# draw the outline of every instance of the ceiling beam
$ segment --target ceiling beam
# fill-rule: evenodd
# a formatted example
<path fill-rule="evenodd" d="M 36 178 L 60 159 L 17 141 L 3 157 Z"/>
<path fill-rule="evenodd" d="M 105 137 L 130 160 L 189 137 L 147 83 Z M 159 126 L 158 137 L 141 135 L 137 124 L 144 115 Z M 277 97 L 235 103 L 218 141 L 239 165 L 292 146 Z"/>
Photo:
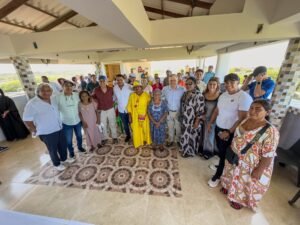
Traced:
<path fill-rule="evenodd" d="M 160 9 L 150 7 L 146 6 L 144 6 L 145 10 L 148 12 L 156 13 L 159 14 L 163 15 L 163 14 L 167 16 L 177 18 L 186 17 L 185 15 L 172 12 L 164 10 L 164 11 Z"/>
<path fill-rule="evenodd" d="M 46 25 L 40 29 L 39 28 L 38 32 L 47 31 L 48 31 L 59 25 L 78 14 L 78 13 L 72 10 L 68 12 L 57 19 Z"/>
<path fill-rule="evenodd" d="M 145 11 L 144 6 L 141 0 L 130 0 L 130 4 L 128 4 L 128 1 L 120 0 L 85 0 L 83 5 L 83 0 L 57 0 L 64 5 L 77 12 L 81 15 L 88 19 L 92 22 L 96 23 L 100 27 L 108 31 L 120 39 L 133 46 L 140 47 L 145 47 L 149 46 L 149 42 L 151 38 L 151 24 L 147 15 Z"/>
<path fill-rule="evenodd" d="M 0 22 L 6 24 L 17 27 L 33 31 L 36 31 L 36 29 L 27 25 L 25 25 L 14 23 L 10 21 L 4 20 L 0 20 Z"/>
<path fill-rule="evenodd" d="M 21 6 L 27 1 L 29 0 L 13 0 L 11 1 L 3 7 L 0 10 L 0 19 L 2 19 L 8 15 Z"/>
<path fill-rule="evenodd" d="M 40 12 L 48 15 L 57 19 L 59 18 L 59 17 L 47 11 L 33 5 L 28 3 L 25 3 L 24 5 Z M 65 22 L 75 27 L 79 28 L 81 27 L 77 25 L 68 21 Z"/>
<path fill-rule="evenodd" d="M 214 3 L 203 2 L 205 1 L 193 0 L 195 1 L 189 0 L 166 0 L 169 1 L 174 2 L 187 5 L 194 7 L 197 7 L 206 9 L 210 9 L 213 4 Z"/>

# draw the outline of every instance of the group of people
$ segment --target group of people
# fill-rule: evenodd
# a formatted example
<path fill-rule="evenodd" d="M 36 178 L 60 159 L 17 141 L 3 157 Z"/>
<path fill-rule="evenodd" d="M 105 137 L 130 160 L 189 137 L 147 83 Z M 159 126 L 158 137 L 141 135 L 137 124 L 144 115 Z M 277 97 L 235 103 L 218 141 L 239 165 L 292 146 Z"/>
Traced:
<path fill-rule="evenodd" d="M 215 155 L 219 156 L 219 164 L 209 166 L 216 172 L 207 184 L 211 187 L 216 187 L 221 183 L 222 187 L 221 192 L 226 194 L 233 208 L 249 207 L 255 210 L 259 202 L 269 187 L 279 136 L 275 127 L 271 125 L 267 118 L 271 108 L 268 100 L 275 86 L 274 81 L 268 77 L 266 67 L 260 66 L 255 69 L 240 88 L 238 75 L 233 73 L 226 75 L 223 82 L 224 89 L 210 67 L 208 72 L 198 69 L 183 79 L 181 74 L 173 74 L 169 69 L 162 84 L 157 74 L 151 86 L 145 75 L 141 75 L 141 82 L 137 81 L 135 74 L 131 73 L 128 80 L 121 74 L 116 75 L 113 87 L 108 86 L 106 76 L 91 76 L 90 82 L 80 82 L 78 86 L 76 80 L 61 80 L 61 91 L 46 78 L 37 86 L 36 96 L 28 102 L 24 110 L 23 119 L 29 130 L 43 141 L 48 149 L 53 165 L 60 171 L 64 170 L 69 163 L 73 163 L 76 159 L 72 139 L 75 132 L 78 151 L 84 153 L 88 151 L 83 148 L 81 131 L 83 128 L 89 151 L 93 151 L 107 143 L 110 132 L 113 144 L 119 143 L 117 128 L 117 116 L 120 117 L 125 134 L 125 142 L 132 140 L 134 147 L 138 149 L 145 145 L 152 145 L 153 151 L 163 151 L 165 147 L 178 146 L 181 156 L 185 158 L 198 155 L 207 160 Z M 14 110 L 13 106 L 9 112 L 3 108 L 1 121 Z M 231 160 L 233 155 L 238 162 Z M 1 101 L 5 98 L 2 92 Z"/>

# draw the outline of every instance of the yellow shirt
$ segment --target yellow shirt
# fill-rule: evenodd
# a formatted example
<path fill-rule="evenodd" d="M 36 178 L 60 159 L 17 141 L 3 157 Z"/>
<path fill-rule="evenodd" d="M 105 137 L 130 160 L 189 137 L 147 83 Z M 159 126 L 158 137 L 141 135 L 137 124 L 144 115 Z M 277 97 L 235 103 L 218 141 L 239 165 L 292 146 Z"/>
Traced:
<path fill-rule="evenodd" d="M 137 93 L 132 93 L 129 98 L 127 109 L 128 113 L 131 114 L 132 121 L 131 126 L 133 134 L 133 143 L 135 148 L 137 148 L 145 144 L 151 144 L 150 123 L 149 118 L 147 114 L 148 109 L 148 105 L 151 99 L 149 94 L 145 92 L 144 92 L 140 95 L 135 94 Z"/>

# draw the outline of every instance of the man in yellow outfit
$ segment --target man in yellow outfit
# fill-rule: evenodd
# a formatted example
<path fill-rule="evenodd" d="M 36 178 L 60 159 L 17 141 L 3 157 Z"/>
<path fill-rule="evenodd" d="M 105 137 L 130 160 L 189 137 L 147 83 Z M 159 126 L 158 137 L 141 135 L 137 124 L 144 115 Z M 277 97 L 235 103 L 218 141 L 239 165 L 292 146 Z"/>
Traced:
<path fill-rule="evenodd" d="M 150 95 L 147 93 L 143 91 L 143 88 L 141 84 L 137 81 L 135 81 L 133 85 L 134 92 L 130 95 L 127 107 L 127 109 L 129 116 L 129 121 L 131 125 L 133 140 L 133 144 L 135 148 L 138 148 L 146 144 L 150 144 L 152 143 L 150 133 L 150 123 L 148 115 L 148 105 L 151 99 Z"/>

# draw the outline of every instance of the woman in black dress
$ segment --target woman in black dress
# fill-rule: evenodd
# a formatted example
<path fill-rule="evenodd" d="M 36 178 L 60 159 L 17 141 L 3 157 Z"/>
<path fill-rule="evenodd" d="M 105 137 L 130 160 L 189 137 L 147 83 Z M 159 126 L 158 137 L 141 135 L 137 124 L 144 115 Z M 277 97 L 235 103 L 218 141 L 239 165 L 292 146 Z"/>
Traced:
<path fill-rule="evenodd" d="M 12 141 L 18 139 L 22 139 L 26 138 L 29 134 L 28 130 L 24 124 L 20 116 L 15 104 L 12 99 L 4 95 L 4 94 L 1 88 L 0 91 L 0 125 L 5 136 L 7 140 L 8 141 Z"/>
<path fill-rule="evenodd" d="M 197 83 L 195 77 L 189 77 L 186 81 L 186 87 L 187 91 L 183 95 L 181 99 L 181 107 L 180 112 L 182 121 L 181 126 L 182 134 L 180 143 L 181 145 L 181 150 L 182 157 L 186 158 L 187 157 L 191 157 L 195 156 L 198 152 L 199 148 L 201 133 L 202 129 L 201 128 L 202 124 L 200 122 L 201 117 L 204 115 L 204 98 L 200 91 L 196 88 Z"/>

